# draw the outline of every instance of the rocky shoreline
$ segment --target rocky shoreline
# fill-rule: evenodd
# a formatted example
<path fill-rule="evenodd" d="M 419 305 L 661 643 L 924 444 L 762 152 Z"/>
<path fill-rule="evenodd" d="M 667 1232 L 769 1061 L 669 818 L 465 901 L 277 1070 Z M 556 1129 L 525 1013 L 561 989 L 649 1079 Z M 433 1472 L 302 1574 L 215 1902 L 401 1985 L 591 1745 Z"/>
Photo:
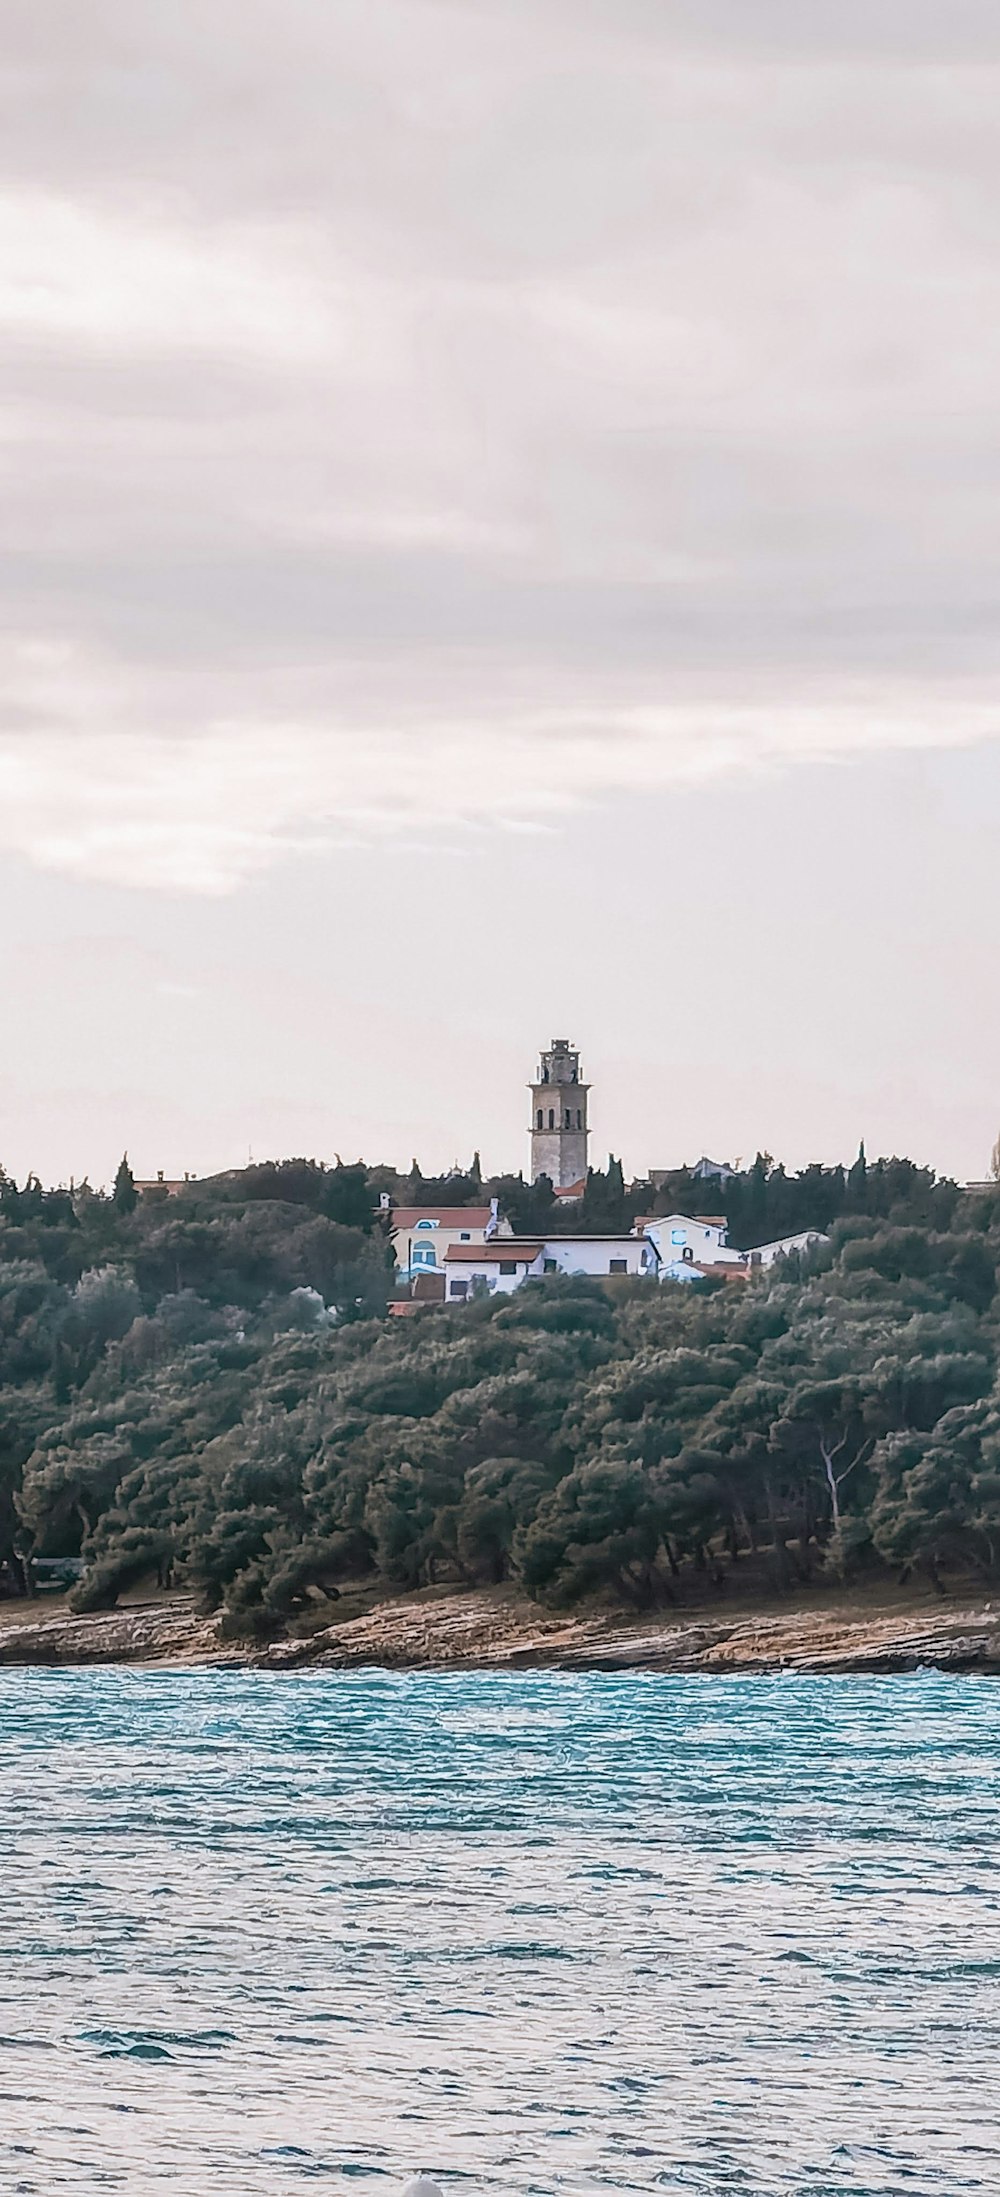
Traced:
<path fill-rule="evenodd" d="M 217 1619 L 201 1617 L 186 1597 L 83 1616 L 61 1612 L 9 1622 L 0 1630 L 0 1664 L 27 1666 L 133 1665 L 298 1671 L 363 1668 L 447 1670 L 565 1669 L 578 1671 L 892 1673 L 926 1668 L 1000 1674 L 1000 1611 L 989 1604 L 957 1608 L 948 1603 L 896 1611 L 819 1608 L 717 1619 L 696 1615 L 642 1621 L 616 1615 L 554 1616 L 504 1592 L 400 1598 L 302 1637 L 254 1650 L 221 1640 Z"/>

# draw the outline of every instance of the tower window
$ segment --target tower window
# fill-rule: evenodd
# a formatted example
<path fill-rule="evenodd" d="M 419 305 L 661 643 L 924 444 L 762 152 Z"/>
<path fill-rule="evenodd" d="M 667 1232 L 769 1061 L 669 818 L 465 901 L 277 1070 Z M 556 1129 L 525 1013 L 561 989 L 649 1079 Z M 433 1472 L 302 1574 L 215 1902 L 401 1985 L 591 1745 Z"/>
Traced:
<path fill-rule="evenodd" d="M 567 1108 L 565 1111 L 565 1127 L 567 1128 L 571 1127 L 571 1111 Z"/>
<path fill-rule="evenodd" d="M 554 1129 L 554 1122 L 555 1118 L 554 1114 L 554 1110 L 550 1108 L 548 1115 L 548 1125 L 550 1130 Z"/>
<path fill-rule="evenodd" d="M 537 1127 L 540 1131 L 543 1127 L 543 1109 L 539 1108 L 537 1111 Z"/>
<path fill-rule="evenodd" d="M 577 1109 L 576 1124 L 578 1130 L 582 1128 L 582 1112 L 579 1108 Z"/>

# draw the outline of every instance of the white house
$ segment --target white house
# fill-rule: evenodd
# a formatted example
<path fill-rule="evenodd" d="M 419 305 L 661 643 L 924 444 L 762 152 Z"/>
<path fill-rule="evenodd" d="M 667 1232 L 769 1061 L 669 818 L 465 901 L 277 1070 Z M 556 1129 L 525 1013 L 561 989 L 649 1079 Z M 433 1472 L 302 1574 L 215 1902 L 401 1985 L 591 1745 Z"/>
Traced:
<path fill-rule="evenodd" d="M 499 1236 L 511 1236 L 510 1223 L 499 1216 L 497 1201 L 493 1200 L 487 1207 L 396 1207 L 391 1210 L 390 1229 L 398 1280 L 410 1281 L 416 1276 L 443 1270 L 450 1247 L 482 1246 Z"/>
<path fill-rule="evenodd" d="M 658 1264 L 655 1246 L 631 1234 L 617 1235 L 605 1234 L 526 1239 L 496 1238 L 479 1246 L 451 1244 L 446 1257 L 446 1296 L 449 1303 L 465 1300 L 484 1288 L 491 1294 L 507 1294 L 520 1287 L 525 1280 L 556 1274 L 603 1276 L 614 1275 L 655 1278 Z"/>
<path fill-rule="evenodd" d="M 727 1223 L 724 1216 L 714 1215 L 689 1216 L 673 1213 L 668 1215 L 637 1220 L 635 1229 L 656 1248 L 661 1278 L 667 1278 L 667 1269 L 678 1263 L 712 1266 L 743 1263 L 743 1254 L 729 1247 L 727 1240 Z"/>

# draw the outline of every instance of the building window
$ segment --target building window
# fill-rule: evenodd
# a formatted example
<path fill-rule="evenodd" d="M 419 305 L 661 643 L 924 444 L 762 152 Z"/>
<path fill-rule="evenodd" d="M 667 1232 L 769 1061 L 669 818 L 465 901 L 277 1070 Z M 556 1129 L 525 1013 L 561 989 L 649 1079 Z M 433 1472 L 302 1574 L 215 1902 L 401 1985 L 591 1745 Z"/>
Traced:
<path fill-rule="evenodd" d="M 623 1258 L 611 1258 L 609 1262 L 609 1273 L 614 1274 L 624 1274 L 628 1272 L 627 1259 Z"/>
<path fill-rule="evenodd" d="M 567 1108 L 565 1111 L 565 1126 L 567 1129 L 571 1127 L 571 1111 Z"/>
<path fill-rule="evenodd" d="M 546 1258 L 543 1263 L 543 1270 L 545 1274 L 557 1273 L 557 1261 L 553 1258 Z"/>
<path fill-rule="evenodd" d="M 417 1230 L 431 1230 L 436 1228 L 437 1224 L 436 1220 L 429 1218 L 422 1218 L 415 1223 Z"/>
<path fill-rule="evenodd" d="M 471 1231 L 462 1231 L 460 1234 L 460 1242 L 471 1242 Z"/>
<path fill-rule="evenodd" d="M 465 1299 L 468 1294 L 468 1288 L 469 1286 L 467 1281 L 452 1281 L 450 1288 L 450 1296 L 455 1299 Z"/>
<path fill-rule="evenodd" d="M 548 1114 L 548 1126 L 550 1130 L 554 1129 L 554 1110 L 550 1108 Z"/>
<path fill-rule="evenodd" d="M 539 1108 L 537 1111 L 537 1127 L 540 1131 L 543 1129 L 544 1121 L 543 1109 Z"/>
<path fill-rule="evenodd" d="M 576 1122 L 577 1130 L 582 1129 L 582 1113 L 580 1109 L 577 1109 Z"/>
<path fill-rule="evenodd" d="M 436 1252 L 433 1244 L 427 1243 L 415 1244 L 412 1251 L 412 1268 L 432 1269 L 436 1267 Z"/>
<path fill-rule="evenodd" d="M 501 1260 L 499 1263 L 499 1271 L 501 1275 L 515 1275 L 517 1271 L 517 1263 L 513 1260 Z"/>

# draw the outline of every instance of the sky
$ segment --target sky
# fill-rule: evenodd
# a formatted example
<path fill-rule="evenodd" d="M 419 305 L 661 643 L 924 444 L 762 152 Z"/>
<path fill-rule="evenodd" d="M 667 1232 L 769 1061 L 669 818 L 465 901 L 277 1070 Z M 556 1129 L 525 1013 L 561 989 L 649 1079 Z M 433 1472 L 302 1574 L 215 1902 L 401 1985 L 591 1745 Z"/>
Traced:
<path fill-rule="evenodd" d="M 792 1164 L 901 1150 L 957 1176 L 982 1175 L 999 1125 L 1000 671 L 1000 14 L 989 0 L 431 0 L 5 0 L 0 93 L 0 1164 L 106 1182 L 126 1147 L 138 1174 L 198 1172 L 299 1152 L 444 1167 L 478 1147 L 489 1170 L 527 1165 L 527 1085 L 540 1045 L 563 1034 L 583 1048 L 598 1165 L 614 1149 L 630 1171 L 767 1149 Z"/>

